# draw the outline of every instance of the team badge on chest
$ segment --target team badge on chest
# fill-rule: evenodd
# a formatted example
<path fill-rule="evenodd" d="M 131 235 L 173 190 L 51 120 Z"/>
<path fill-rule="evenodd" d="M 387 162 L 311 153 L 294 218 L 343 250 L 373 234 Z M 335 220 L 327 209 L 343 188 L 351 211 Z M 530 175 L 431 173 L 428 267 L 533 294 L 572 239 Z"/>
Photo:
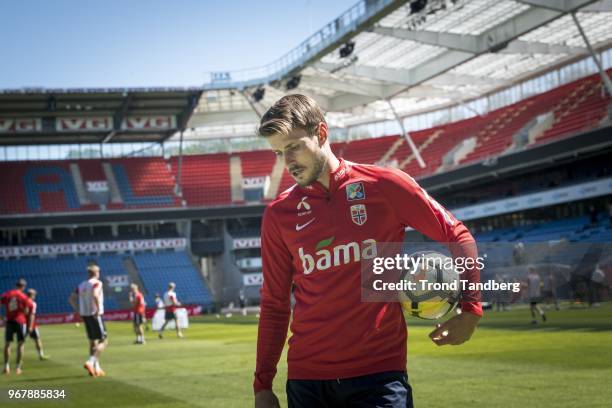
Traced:
<path fill-rule="evenodd" d="M 350 208 L 351 218 L 354 223 L 360 226 L 364 225 L 367 220 L 367 216 L 366 207 L 364 204 L 358 204 L 356 205 L 352 205 Z"/>
<path fill-rule="evenodd" d="M 352 183 L 347 185 L 346 188 L 347 200 L 350 201 L 365 199 L 365 191 L 364 186 L 362 182 L 358 182 L 356 183 Z"/>

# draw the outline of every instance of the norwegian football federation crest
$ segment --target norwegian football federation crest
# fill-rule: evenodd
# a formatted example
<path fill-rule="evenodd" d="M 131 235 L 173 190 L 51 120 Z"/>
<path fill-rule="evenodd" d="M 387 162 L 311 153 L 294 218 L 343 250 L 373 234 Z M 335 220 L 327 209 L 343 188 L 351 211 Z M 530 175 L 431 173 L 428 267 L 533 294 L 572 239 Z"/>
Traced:
<path fill-rule="evenodd" d="M 359 204 L 355 205 L 351 205 L 350 209 L 352 221 L 356 224 L 360 226 L 364 225 L 367 220 L 367 216 L 366 207 L 364 204 Z"/>
<path fill-rule="evenodd" d="M 346 188 L 347 200 L 350 201 L 365 199 L 365 190 L 362 182 L 358 182 L 356 183 L 352 183 L 347 185 Z"/>

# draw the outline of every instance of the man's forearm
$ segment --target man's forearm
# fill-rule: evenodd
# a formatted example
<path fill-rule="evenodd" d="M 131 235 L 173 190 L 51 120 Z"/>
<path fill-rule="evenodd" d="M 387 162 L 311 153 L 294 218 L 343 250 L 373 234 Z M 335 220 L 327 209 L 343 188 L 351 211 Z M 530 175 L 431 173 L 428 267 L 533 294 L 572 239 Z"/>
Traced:
<path fill-rule="evenodd" d="M 254 392 L 256 393 L 261 390 L 266 389 L 271 389 L 274 376 L 275 378 L 277 364 L 280 359 L 287 335 L 290 317 L 290 310 L 285 311 L 281 311 L 268 308 L 262 305 L 261 317 L 259 323 L 257 346 L 256 368 L 254 384 Z"/>
<path fill-rule="evenodd" d="M 69 303 L 74 311 L 77 312 L 78 312 L 78 307 L 73 297 L 69 298 Z"/>

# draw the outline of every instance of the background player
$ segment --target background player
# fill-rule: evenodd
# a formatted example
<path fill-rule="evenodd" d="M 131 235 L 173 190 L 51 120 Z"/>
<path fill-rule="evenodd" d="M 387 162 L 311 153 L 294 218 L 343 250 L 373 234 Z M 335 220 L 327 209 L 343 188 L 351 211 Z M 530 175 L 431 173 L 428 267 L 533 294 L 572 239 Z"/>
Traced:
<path fill-rule="evenodd" d="M 36 347 L 38 354 L 40 360 L 48 360 L 49 357 L 44 355 L 44 352 L 39 330 L 36 322 L 37 304 L 35 301 L 38 292 L 34 289 L 30 289 L 27 291 L 27 295 L 30 299 L 32 303 L 32 307 L 30 310 L 30 325 L 28 326 L 29 330 L 29 335 L 35 342 Z"/>
<path fill-rule="evenodd" d="M 31 326 L 31 322 L 32 314 L 29 313 L 32 308 L 32 302 L 23 292 L 27 284 L 24 279 L 19 279 L 16 283 L 15 289 L 6 292 L 2 294 L 0 302 L 5 306 L 6 319 L 4 357 L 4 367 L 3 374 L 10 374 L 10 350 L 11 344 L 15 336 L 17 337 L 16 366 L 15 374 L 20 375 L 22 371 L 24 344 L 27 333 L 27 328 Z"/>
<path fill-rule="evenodd" d="M 133 282 L 130 287 L 130 291 L 129 296 L 131 302 L 133 306 L 133 324 L 136 335 L 136 339 L 135 344 L 145 344 L 146 342 L 144 337 L 144 333 L 143 326 L 146 321 L 145 313 L 145 309 L 146 305 L 142 294 L 139 290 L 138 285 Z"/>
<path fill-rule="evenodd" d="M 536 270 L 533 266 L 529 266 L 526 281 L 526 283 L 530 305 L 530 310 L 532 318 L 531 324 L 537 324 L 536 316 L 536 312 L 538 312 L 542 320 L 542 322 L 546 322 L 546 316 L 543 310 L 539 306 L 538 304 L 541 300 L 541 280 L 539 275 Z"/>
<path fill-rule="evenodd" d="M 554 275 L 552 271 L 549 271 L 544 280 L 543 289 L 543 298 L 546 304 L 553 303 L 556 310 L 559 310 L 559 306 L 556 294 L 556 280 Z"/>
<path fill-rule="evenodd" d="M 159 334 L 159 338 L 162 339 L 163 337 L 163 332 L 166 326 L 170 321 L 174 321 L 177 335 L 177 337 L 182 338 L 183 336 L 179 326 L 178 321 L 176 317 L 176 311 L 177 307 L 181 305 L 178 301 L 175 291 L 176 283 L 170 282 L 168 286 L 168 290 L 164 294 L 163 299 L 165 310 L 165 319 L 164 323 L 160 329 Z"/>
<path fill-rule="evenodd" d="M 99 360 L 101 354 L 105 349 L 108 343 L 106 330 L 103 319 L 104 307 L 103 287 L 102 283 L 99 279 L 100 273 L 100 269 L 97 265 L 93 264 L 87 267 L 88 279 L 82 282 L 72 294 L 69 299 L 69 302 L 75 311 L 78 311 L 85 325 L 87 336 L 89 340 L 89 359 L 85 362 L 84 367 L 91 377 L 103 376 L 107 375 L 102 369 Z"/>

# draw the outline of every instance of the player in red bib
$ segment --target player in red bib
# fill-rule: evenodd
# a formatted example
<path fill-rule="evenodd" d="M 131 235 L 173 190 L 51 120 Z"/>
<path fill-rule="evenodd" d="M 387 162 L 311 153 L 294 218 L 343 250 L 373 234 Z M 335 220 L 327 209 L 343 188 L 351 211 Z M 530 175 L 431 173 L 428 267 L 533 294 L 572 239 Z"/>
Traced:
<path fill-rule="evenodd" d="M 130 287 L 131 288 L 129 296 L 130 301 L 133 306 L 133 324 L 136 335 L 136 339 L 135 344 L 145 344 L 146 342 L 144 337 L 144 333 L 143 326 L 146 321 L 145 313 L 145 309 L 146 305 L 142 294 L 139 290 L 138 285 L 133 283 Z"/>
<path fill-rule="evenodd" d="M 403 242 L 406 228 L 411 227 L 438 242 L 447 243 L 453 256 L 477 258 L 474 239 L 464 225 L 425 192 L 410 176 L 399 170 L 352 163 L 337 158 L 331 150 L 324 114 L 313 99 L 302 95 L 288 95 L 279 100 L 262 118 L 259 130 L 277 156 L 284 159 L 286 168 L 297 184 L 281 194 L 265 210 L 262 226 L 262 255 L 264 282 L 262 288 L 254 387 L 256 408 L 279 407 L 279 402 L 272 390 L 272 383 L 285 341 L 290 320 L 292 336 L 289 341 L 287 395 L 289 408 L 306 408 L 328 406 L 344 406 L 404 408 L 413 406 L 411 389 L 406 372 L 407 338 L 406 322 L 399 302 L 361 302 L 361 260 L 375 257 L 377 243 Z M 483 312 L 476 292 L 462 298 L 461 311 L 431 332 L 430 337 L 436 345 L 461 344 L 470 338 Z M 479 271 L 474 268 L 461 277 L 471 282 L 479 281 Z M 295 301 L 291 320 L 291 298 L 292 288 Z"/>
<path fill-rule="evenodd" d="M 45 356 L 38 326 L 36 322 L 37 304 L 35 301 L 38 292 L 34 289 L 30 289 L 26 292 L 28 297 L 32 302 L 32 307 L 30 313 L 31 323 L 29 327 L 29 337 L 33 339 L 35 342 L 36 347 L 40 360 L 48 360 L 49 356 Z"/>
<path fill-rule="evenodd" d="M 33 306 L 31 301 L 23 292 L 27 284 L 24 279 L 19 279 L 16 284 L 16 288 L 7 292 L 3 293 L 0 299 L 1 304 L 4 305 L 6 317 L 5 337 L 4 358 L 4 374 L 10 374 L 10 350 L 11 344 L 15 337 L 17 338 L 16 369 L 15 372 L 18 375 L 22 373 L 22 368 L 24 345 L 28 330 L 32 323 L 30 319 L 34 316 L 29 313 Z"/>

